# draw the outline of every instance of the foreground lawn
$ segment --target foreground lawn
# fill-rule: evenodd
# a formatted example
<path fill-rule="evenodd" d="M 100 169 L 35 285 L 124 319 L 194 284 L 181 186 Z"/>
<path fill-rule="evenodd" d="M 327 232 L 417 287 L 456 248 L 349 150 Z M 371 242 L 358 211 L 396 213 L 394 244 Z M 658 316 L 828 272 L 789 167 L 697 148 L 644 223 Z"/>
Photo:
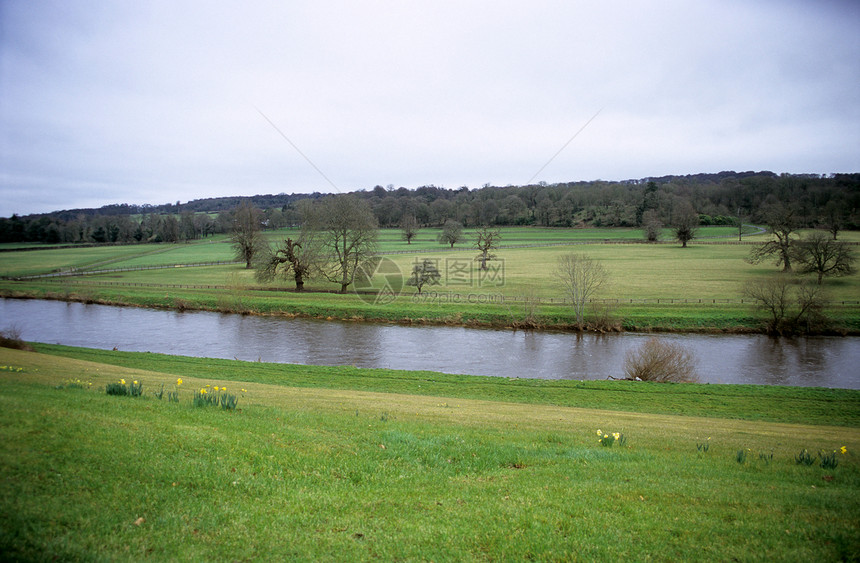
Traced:
<path fill-rule="evenodd" d="M 388 560 L 761 560 L 851 560 L 860 556 L 860 473 L 855 455 L 860 442 L 857 426 L 809 425 L 803 408 L 796 409 L 796 424 L 659 414 L 432 395 L 292 386 L 300 366 L 278 383 L 239 363 L 183 376 L 179 403 L 158 400 L 150 392 L 164 383 L 171 390 L 177 374 L 0 349 L 0 421 L 6 439 L 0 443 L 0 552 L 8 559 L 39 560 Z M 190 407 L 191 394 L 205 385 L 227 386 L 242 397 L 237 411 Z M 844 446 L 836 468 L 798 465 L 794 457 L 803 450 L 832 452 Z M 144 381 L 143 398 L 106 396 L 101 388 L 120 379 Z M 808 403 L 829 402 L 834 410 L 858 410 L 856 392 L 827 398 L 808 397 Z M 597 442 L 597 430 L 623 433 L 626 441 L 605 448 Z M 624 396 L 631 388 L 624 385 L 600 393 Z M 409 386 L 432 378 L 429 374 L 416 374 Z M 652 386 L 651 402 L 660 402 L 660 386 Z M 69 378 L 83 380 L 84 389 L 67 385 Z M 178 358 L 176 366 L 205 366 Z"/>

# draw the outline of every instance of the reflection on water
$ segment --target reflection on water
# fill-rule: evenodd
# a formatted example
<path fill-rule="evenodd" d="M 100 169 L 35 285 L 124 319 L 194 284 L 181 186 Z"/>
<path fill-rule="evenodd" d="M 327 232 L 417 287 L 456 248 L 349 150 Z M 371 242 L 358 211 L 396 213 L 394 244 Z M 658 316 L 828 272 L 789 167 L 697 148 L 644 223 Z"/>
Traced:
<path fill-rule="evenodd" d="M 650 335 L 640 334 L 603 335 L 476 329 L 457 327 L 421 327 L 248 316 L 200 312 L 178 312 L 45 301 L 0 299 L 0 329 L 17 326 L 25 340 L 128 351 L 147 351 L 180 355 L 320 365 L 348 365 L 510 377 L 556 379 L 602 379 L 622 376 L 625 352 L 641 345 Z M 860 337 L 775 338 L 761 335 L 714 335 L 672 334 L 658 337 L 682 344 L 695 355 L 701 381 L 712 383 L 745 383 L 860 388 Z"/>

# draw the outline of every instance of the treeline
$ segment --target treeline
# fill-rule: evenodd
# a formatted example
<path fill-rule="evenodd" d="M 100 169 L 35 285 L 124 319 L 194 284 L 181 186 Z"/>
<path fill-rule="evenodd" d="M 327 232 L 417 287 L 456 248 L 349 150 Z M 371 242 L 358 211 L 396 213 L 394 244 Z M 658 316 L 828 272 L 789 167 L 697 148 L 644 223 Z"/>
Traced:
<path fill-rule="evenodd" d="M 596 181 L 499 187 L 487 185 L 478 189 L 425 186 L 413 189 L 378 186 L 353 193 L 366 200 L 381 227 L 397 227 L 410 220 L 424 226 L 442 226 L 449 218 L 467 227 L 521 225 L 553 227 L 639 227 L 649 220 L 673 225 L 673 213 L 689 202 L 703 225 L 736 224 L 739 218 L 748 223 L 765 223 L 764 209 L 773 202 L 789 203 L 802 227 L 830 227 L 835 221 L 841 229 L 860 229 L 860 173 L 828 175 L 778 175 L 771 172 L 723 172 L 715 174 L 658 177 L 614 182 Z M 0 219 L 0 242 L 90 243 L 176 242 L 229 232 L 234 209 L 243 201 L 263 210 L 265 228 L 279 228 L 300 224 L 299 200 L 321 197 L 322 193 L 211 198 L 157 206 L 111 205 L 96 209 L 82 209 Z"/>

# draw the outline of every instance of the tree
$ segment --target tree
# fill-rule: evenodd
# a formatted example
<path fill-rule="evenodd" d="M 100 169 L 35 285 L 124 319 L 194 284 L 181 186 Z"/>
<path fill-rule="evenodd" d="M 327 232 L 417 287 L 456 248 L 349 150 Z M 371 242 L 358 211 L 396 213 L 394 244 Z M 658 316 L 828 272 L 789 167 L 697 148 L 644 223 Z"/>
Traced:
<path fill-rule="evenodd" d="M 305 279 L 309 277 L 318 266 L 319 252 L 309 232 L 302 233 L 304 236 L 298 242 L 288 238 L 274 249 L 266 247 L 263 258 L 259 262 L 256 277 L 259 281 L 270 281 L 276 278 L 279 273 L 285 277 L 292 275 L 295 282 L 295 288 L 298 293 L 303 290 Z"/>
<path fill-rule="evenodd" d="M 443 244 L 448 243 L 452 249 L 454 244 L 461 241 L 463 238 L 463 225 L 457 221 L 452 219 L 447 219 L 444 224 L 442 231 L 438 237 L 438 241 Z"/>
<path fill-rule="evenodd" d="M 645 239 L 649 242 L 656 242 L 659 238 L 663 226 L 655 210 L 651 209 L 652 210 L 645 211 L 642 216 L 642 222 Z"/>
<path fill-rule="evenodd" d="M 821 313 L 824 303 L 819 285 L 813 285 L 797 281 L 786 275 L 774 275 L 768 279 L 751 281 L 744 286 L 743 292 L 745 296 L 753 299 L 759 308 L 767 313 L 766 330 L 772 334 L 781 334 L 794 332 L 805 326 L 807 333 L 819 325 L 823 325 L 827 321 Z"/>
<path fill-rule="evenodd" d="M 836 241 L 838 233 L 842 230 L 845 219 L 845 211 L 847 202 L 834 200 L 828 201 L 824 211 L 826 223 L 828 227 L 828 231 L 832 234 L 832 239 Z"/>
<path fill-rule="evenodd" d="M 424 285 L 438 285 L 441 275 L 434 260 L 428 259 L 424 259 L 423 261 L 414 263 L 412 273 L 410 278 L 406 283 L 417 288 L 419 294 L 421 294 Z"/>
<path fill-rule="evenodd" d="M 673 214 L 673 228 L 676 239 L 682 243 L 682 247 L 686 248 L 688 242 L 694 238 L 699 224 L 699 217 L 689 200 L 685 199 L 678 203 Z"/>
<path fill-rule="evenodd" d="M 320 274 L 326 279 L 341 285 L 341 293 L 345 293 L 347 289 L 355 280 L 356 273 L 362 265 L 375 257 L 377 246 L 378 224 L 366 200 L 349 194 L 326 197 L 304 208 L 302 229 L 318 235 L 321 258 Z"/>
<path fill-rule="evenodd" d="M 583 330 L 585 313 L 589 299 L 608 282 L 608 274 L 601 264 L 584 254 L 568 253 L 559 257 L 553 276 L 572 304 L 578 329 Z"/>
<path fill-rule="evenodd" d="M 667 342 L 651 337 L 640 348 L 628 351 L 625 357 L 625 372 L 627 379 L 658 382 L 692 382 L 697 380 L 694 355 L 679 344 Z"/>
<path fill-rule="evenodd" d="M 791 262 L 794 240 L 792 236 L 798 228 L 798 224 L 793 207 L 778 203 L 770 204 L 765 213 L 765 220 L 776 240 L 769 241 L 753 248 L 748 259 L 750 263 L 756 264 L 769 258 L 776 257 L 775 266 L 783 265 L 783 272 L 788 272 L 792 270 Z"/>
<path fill-rule="evenodd" d="M 417 218 L 412 214 L 404 214 L 401 220 L 401 224 L 402 238 L 407 241 L 407 244 L 411 244 L 411 240 L 416 236 L 420 228 Z"/>
<path fill-rule="evenodd" d="M 836 277 L 852 274 L 855 257 L 846 243 L 833 239 L 829 235 L 819 231 L 811 234 L 807 238 L 796 243 L 795 259 L 801 266 L 801 273 L 816 273 L 819 286 L 824 276 L 831 276 Z"/>
<path fill-rule="evenodd" d="M 479 255 L 474 259 L 480 263 L 480 270 L 488 270 L 487 262 L 496 258 L 492 251 L 496 249 L 501 238 L 499 229 L 492 229 L 488 227 L 483 227 L 476 232 L 475 247 L 480 251 Z"/>
<path fill-rule="evenodd" d="M 234 211 L 231 224 L 231 241 L 237 253 L 237 258 L 246 262 L 246 268 L 250 270 L 255 255 L 264 243 L 261 233 L 262 227 L 261 212 L 245 199 Z"/>

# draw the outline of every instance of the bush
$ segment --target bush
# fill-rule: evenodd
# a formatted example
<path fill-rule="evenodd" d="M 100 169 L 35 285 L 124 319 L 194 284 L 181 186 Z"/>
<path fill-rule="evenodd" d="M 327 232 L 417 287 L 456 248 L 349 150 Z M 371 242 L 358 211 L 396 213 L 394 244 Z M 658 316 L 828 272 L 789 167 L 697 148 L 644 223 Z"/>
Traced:
<path fill-rule="evenodd" d="M 21 338 L 21 330 L 13 326 L 0 332 L 0 347 L 22 350 L 28 351 L 32 351 L 32 348 L 25 342 Z"/>
<path fill-rule="evenodd" d="M 664 342 L 656 338 L 649 338 L 639 349 L 627 351 L 625 362 L 625 373 L 628 379 L 659 382 L 692 382 L 698 380 L 695 370 L 695 360 L 692 354 L 678 344 Z"/>

